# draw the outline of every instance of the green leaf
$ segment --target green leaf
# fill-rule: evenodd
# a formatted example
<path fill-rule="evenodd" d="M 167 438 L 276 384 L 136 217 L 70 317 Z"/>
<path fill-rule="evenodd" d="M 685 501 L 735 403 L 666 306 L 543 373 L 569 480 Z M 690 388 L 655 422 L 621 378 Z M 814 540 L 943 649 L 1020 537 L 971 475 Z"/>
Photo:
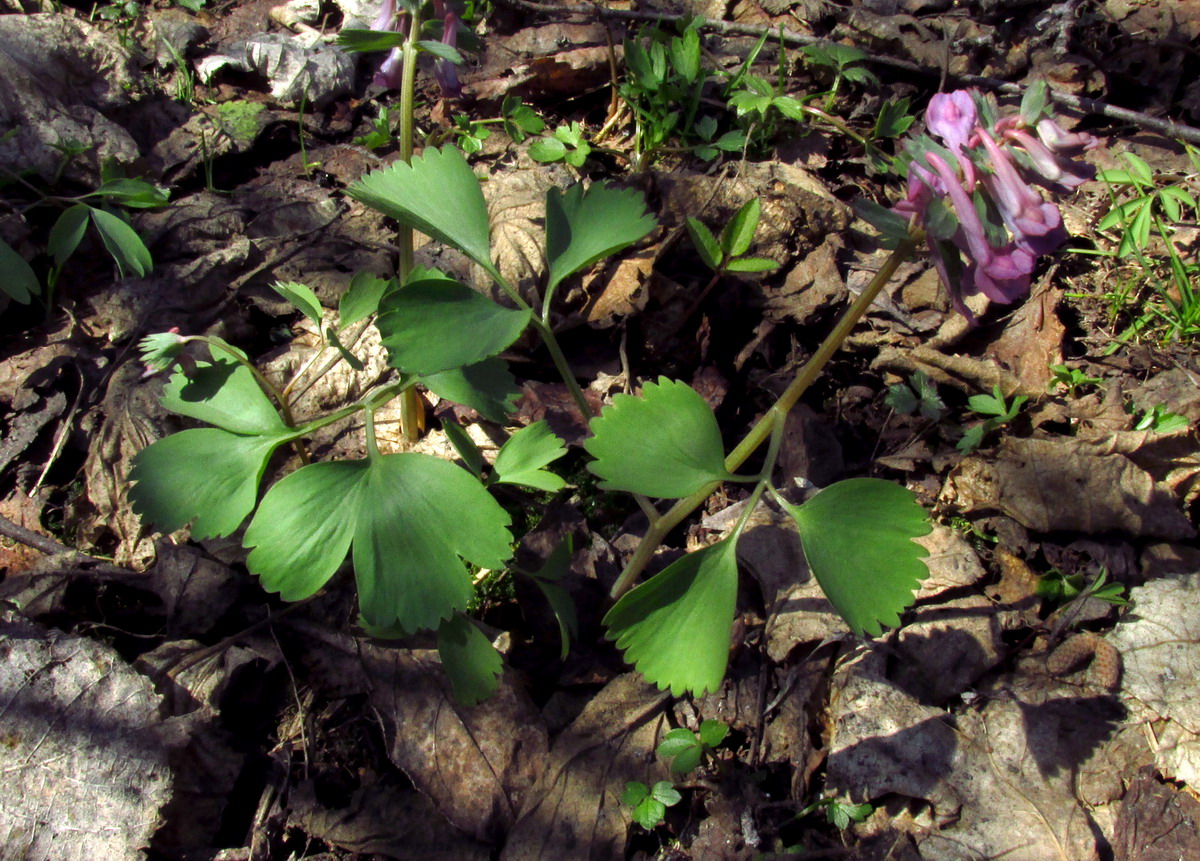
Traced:
<path fill-rule="evenodd" d="M 993 393 L 971 396 L 968 400 L 968 407 L 973 411 L 981 415 L 998 416 L 1003 416 L 1008 410 L 1003 393 L 998 386 L 994 386 Z"/>
<path fill-rule="evenodd" d="M 681 794 L 675 789 L 673 784 L 669 781 L 657 781 L 651 791 L 651 796 L 666 806 L 672 806 L 682 800 Z"/>
<path fill-rule="evenodd" d="M 552 163 L 562 160 L 567 152 L 567 147 L 563 142 L 553 137 L 542 137 L 530 144 L 529 154 L 532 159 L 540 163 Z"/>
<path fill-rule="evenodd" d="M 499 677 L 503 670 L 502 658 L 480 629 L 469 619 L 461 614 L 456 614 L 449 619 L 442 622 L 438 629 L 437 643 L 442 665 L 450 680 L 455 698 L 463 705 L 474 706 L 491 696 L 497 690 Z"/>
<path fill-rule="evenodd" d="M 76 204 L 63 212 L 52 227 L 48 236 L 47 249 L 52 256 L 56 267 L 60 267 L 74 253 L 84 236 L 89 218 L 90 208 L 83 204 Z"/>
<path fill-rule="evenodd" d="M 805 119 L 805 113 L 804 104 L 797 99 L 787 96 L 778 96 L 771 99 L 771 106 L 780 112 L 784 117 L 797 121 L 801 121 Z"/>
<path fill-rule="evenodd" d="M 578 148 L 570 150 L 564 155 L 564 161 L 569 165 L 578 169 L 583 167 L 590 152 L 590 147 L 586 144 L 581 144 Z"/>
<path fill-rule="evenodd" d="M 1130 164 L 1134 176 L 1149 185 L 1153 185 L 1153 172 L 1147 162 L 1139 156 L 1131 152 L 1125 152 L 1123 155 L 1126 161 Z"/>
<path fill-rule="evenodd" d="M 317 326 L 319 332 L 321 328 L 322 312 L 321 304 L 315 293 L 308 286 L 295 282 L 277 282 L 271 285 L 273 290 L 285 299 Z"/>
<path fill-rule="evenodd" d="M 1180 220 L 1182 211 L 1179 201 L 1173 197 L 1159 192 L 1158 199 L 1164 213 L 1170 221 L 1175 222 Z"/>
<path fill-rule="evenodd" d="M 600 487 L 662 498 L 680 498 L 688 496 L 704 487 L 734 477 L 724 468 L 724 448 L 716 418 L 702 396 L 685 384 L 660 377 L 658 383 L 645 383 L 641 397 L 621 394 L 591 422 L 592 437 L 583 444 L 596 461 L 588 464 L 588 469 L 602 479 Z"/>
<path fill-rule="evenodd" d="M 22 304 L 28 304 L 32 298 L 40 293 L 40 284 L 31 266 L 10 246 L 0 239 L 0 289 L 13 300 Z"/>
<path fill-rule="evenodd" d="M 646 830 L 651 830 L 663 822 L 666 810 L 665 805 L 660 801 L 649 796 L 639 803 L 634 809 L 632 815 L 633 819 Z"/>
<path fill-rule="evenodd" d="M 716 239 L 708 228 L 704 224 L 694 217 L 687 217 L 686 226 L 693 244 L 705 265 L 713 271 L 717 271 L 723 259 L 722 251 Z"/>
<path fill-rule="evenodd" d="M 874 139 L 899 137 L 909 130 L 917 118 L 909 113 L 911 102 L 910 97 L 905 97 L 898 100 L 889 99 L 884 103 L 876 120 L 873 135 Z"/>
<path fill-rule="evenodd" d="M 713 144 L 720 150 L 728 152 L 739 152 L 746 146 L 746 138 L 745 133 L 739 130 L 734 130 L 722 134 Z"/>
<path fill-rule="evenodd" d="M 675 774 L 685 774 L 695 769 L 699 765 L 704 751 L 703 746 L 695 734 L 685 728 L 677 728 L 667 733 L 664 739 L 656 749 L 656 753 L 662 757 L 671 760 L 670 767 L 671 772 Z"/>
<path fill-rule="evenodd" d="M 681 37 L 671 39 L 669 50 L 669 56 L 672 67 L 687 83 L 692 83 L 700 76 L 700 41 L 698 31 L 689 28 Z"/>
<path fill-rule="evenodd" d="M 527 574 L 543 594 L 555 615 L 559 628 L 561 646 L 560 659 L 565 659 L 569 653 L 570 643 L 578 634 L 578 623 L 575 605 L 568 592 L 558 582 L 568 573 L 573 549 L 573 538 L 568 534 L 549 556 L 537 574 Z"/>
<path fill-rule="evenodd" d="M 860 198 L 854 202 L 853 208 L 857 215 L 874 227 L 886 238 L 897 240 L 908 238 L 910 232 L 909 219 L 875 202 L 865 198 Z"/>
<path fill-rule="evenodd" d="M 393 31 L 387 31 L 347 28 L 339 31 L 337 41 L 337 45 L 349 53 L 387 51 L 395 47 L 402 47 L 407 40 L 407 35 Z"/>
<path fill-rule="evenodd" d="M 730 261 L 726 266 L 726 270 L 730 272 L 749 273 L 754 273 L 770 271 L 779 268 L 780 264 L 775 261 L 766 258 L 752 257 L 743 257 Z"/>
<path fill-rule="evenodd" d="M 604 618 L 607 638 L 615 641 L 626 657 L 647 680 L 662 689 L 669 687 L 675 697 L 687 690 L 697 695 L 720 688 L 727 664 L 737 593 L 736 540 L 729 538 L 687 555 L 621 597 Z"/>
<path fill-rule="evenodd" d="M 167 382 L 161 402 L 163 407 L 175 413 L 199 420 L 237 434 L 271 435 L 289 432 L 275 408 L 247 368 L 231 358 L 216 353 L 211 362 L 198 362 L 190 376 L 180 372 L 174 373 Z"/>
<path fill-rule="evenodd" d="M 141 277 L 153 270 L 153 263 L 150 253 L 135 230 L 119 217 L 106 211 L 89 207 L 91 218 L 97 229 L 106 248 L 116 263 L 123 277 L 129 272 Z"/>
<path fill-rule="evenodd" d="M 912 540 L 930 532 L 928 516 L 910 491 L 898 485 L 875 478 L 850 479 L 830 486 L 799 507 L 782 503 L 796 522 L 807 561 L 823 592 L 855 634 L 880 635 L 881 625 L 898 626 L 900 613 L 911 603 L 916 588 L 929 572 L 922 560 L 929 553 Z"/>
<path fill-rule="evenodd" d="M 361 360 L 346 348 L 339 338 L 336 330 L 331 327 L 326 327 L 325 332 L 325 338 L 333 348 L 337 350 L 342 359 L 346 361 L 348 365 L 356 371 L 360 371 L 364 370 L 364 366 Z"/>
<path fill-rule="evenodd" d="M 485 568 L 500 568 L 510 556 L 509 516 L 470 473 L 446 461 L 419 453 L 401 453 L 366 460 L 317 463 L 303 467 L 275 484 L 267 493 L 246 532 L 243 545 L 252 549 L 246 562 L 268 591 L 279 592 L 285 600 L 298 600 L 313 594 L 332 577 L 351 548 L 362 616 L 372 627 L 397 625 L 409 632 L 437 626 L 456 611 L 466 610 L 474 588 L 463 560 Z"/>
<path fill-rule="evenodd" d="M 656 749 L 658 755 L 665 758 L 675 757 L 687 750 L 691 750 L 701 745 L 693 731 L 680 726 L 667 732 Z"/>
<path fill-rule="evenodd" d="M 1098 180 L 1114 184 L 1125 185 L 1134 184 L 1131 174 L 1127 170 L 1121 169 L 1107 169 L 1098 171 L 1097 176 Z"/>
<path fill-rule="evenodd" d="M 491 358 L 477 363 L 435 374 L 422 376 L 420 380 L 424 385 L 439 396 L 474 409 L 483 417 L 498 424 L 505 423 L 521 393 L 505 361 L 498 358 Z"/>
<path fill-rule="evenodd" d="M 730 726 L 722 721 L 713 719 L 705 719 L 701 724 L 698 733 L 700 739 L 703 744 L 710 748 L 714 748 L 720 745 L 726 738 L 730 730 Z"/>
<path fill-rule="evenodd" d="M 626 783 L 625 789 L 621 797 L 622 803 L 631 806 L 635 806 L 648 797 L 649 797 L 650 791 L 646 785 L 637 781 L 631 781 Z"/>
<path fill-rule="evenodd" d="M 914 413 L 917 409 L 919 400 L 914 391 L 906 384 L 901 382 L 888 386 L 888 391 L 884 398 L 884 404 L 892 409 L 898 414 L 907 415 Z"/>
<path fill-rule="evenodd" d="M 341 296 L 338 307 L 339 319 L 339 331 L 364 319 L 377 312 L 380 300 L 388 288 L 395 285 L 394 279 L 382 279 L 369 272 L 361 271 L 355 275 L 345 293 Z"/>
<path fill-rule="evenodd" d="M 421 40 L 416 43 L 419 50 L 429 53 L 440 59 L 448 61 L 456 65 L 462 65 L 464 61 L 463 57 L 459 51 L 454 47 L 440 41 L 434 40 Z"/>
<path fill-rule="evenodd" d="M 561 477 L 542 468 L 567 453 L 563 441 L 552 432 L 547 422 L 539 421 L 516 432 L 502 445 L 494 465 L 496 482 L 521 485 L 553 493 L 567 484 Z"/>
<path fill-rule="evenodd" d="M 135 178 L 119 178 L 106 181 L 94 192 L 85 196 L 90 197 L 96 196 L 103 197 L 114 204 L 130 208 L 157 208 L 169 204 L 169 195 L 163 190 L 144 180 Z"/>
<path fill-rule="evenodd" d="M 376 325 L 388 350 L 390 364 L 400 370 L 421 375 L 433 374 L 477 363 L 496 355 L 509 346 L 520 336 L 529 322 L 531 315 L 529 309 L 509 309 L 455 281 L 439 277 L 412 282 L 386 293 L 380 303 Z"/>
<path fill-rule="evenodd" d="M 855 83 L 862 84 L 879 85 L 879 80 L 876 75 L 866 68 L 861 66 L 846 67 L 842 71 L 842 77 L 846 80 Z"/>
<path fill-rule="evenodd" d="M 442 428 L 452 446 L 463 461 L 467 469 L 477 478 L 481 476 L 484 463 L 482 452 L 463 427 L 453 420 L 449 419 L 442 422 Z"/>
<path fill-rule="evenodd" d="M 1020 109 L 1020 116 L 1026 125 L 1035 125 L 1042 118 L 1048 103 L 1048 86 L 1044 80 L 1039 79 L 1025 89 L 1022 99 Z"/>
<path fill-rule="evenodd" d="M 581 184 L 574 185 L 565 194 L 553 187 L 546 194 L 546 243 L 549 268 L 547 294 L 551 293 L 564 278 L 635 243 L 654 229 L 658 222 L 646 211 L 644 198 L 636 191 L 615 189 L 603 183 L 596 183 L 585 191 Z"/>
<path fill-rule="evenodd" d="M 184 430 L 155 442 L 135 455 L 129 477 L 132 484 L 128 494 L 134 511 L 162 532 L 172 532 L 192 521 L 192 536 L 196 539 L 225 536 L 236 530 L 254 507 L 259 483 L 268 460 L 276 448 L 291 437 L 287 432 L 268 435 L 241 435 L 214 428 Z"/>
<path fill-rule="evenodd" d="M 490 232 L 487 207 L 478 180 L 460 151 L 450 145 L 441 149 L 427 148 L 422 155 L 413 158 L 411 164 L 398 162 L 385 169 L 369 173 L 346 189 L 349 196 L 437 240 L 460 250 L 498 279 L 499 274 L 490 257 Z"/>
<path fill-rule="evenodd" d="M 759 198 L 752 198 L 743 205 L 723 229 L 721 239 L 721 248 L 730 257 L 738 257 L 744 254 L 749 248 L 757 228 L 761 211 L 761 204 Z"/>

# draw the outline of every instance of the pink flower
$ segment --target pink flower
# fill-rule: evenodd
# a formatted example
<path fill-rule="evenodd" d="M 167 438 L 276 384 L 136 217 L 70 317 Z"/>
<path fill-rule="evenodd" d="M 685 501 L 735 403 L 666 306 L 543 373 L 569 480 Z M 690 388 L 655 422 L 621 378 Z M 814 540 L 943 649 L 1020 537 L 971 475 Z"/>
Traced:
<path fill-rule="evenodd" d="M 1067 237 L 1059 210 L 1028 183 L 1033 181 L 1052 191 L 1070 191 L 1095 174 L 1094 167 L 1069 158 L 1098 145 L 1091 135 L 1067 132 L 1049 118 L 1036 122 L 1037 138 L 1020 116 L 1002 118 L 989 129 L 980 124 L 978 105 L 970 90 L 935 94 L 926 114 L 927 130 L 945 144 L 944 150 L 928 138 L 911 146 L 907 195 L 892 208 L 924 226 L 935 268 L 948 291 L 955 308 L 971 319 L 963 298 L 978 292 L 1001 304 L 1013 303 L 1027 293 L 1037 256 L 1059 249 Z"/>

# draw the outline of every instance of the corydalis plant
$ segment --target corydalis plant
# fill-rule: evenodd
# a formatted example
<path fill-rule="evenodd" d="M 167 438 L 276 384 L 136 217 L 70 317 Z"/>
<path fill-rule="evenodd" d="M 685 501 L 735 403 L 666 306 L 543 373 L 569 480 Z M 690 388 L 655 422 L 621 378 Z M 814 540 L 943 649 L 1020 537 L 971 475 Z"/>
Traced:
<path fill-rule="evenodd" d="M 462 94 L 455 65 L 462 59 L 457 55 L 459 16 L 455 11 L 448 8 L 443 0 L 433 0 L 433 15 L 443 23 L 442 48 L 434 48 L 431 43 L 422 43 L 426 49 L 436 52 L 439 56 L 434 67 L 434 74 L 443 96 L 454 99 Z M 404 34 L 411 26 L 410 13 L 397 8 L 397 0 L 385 0 L 371 27 L 372 31 L 390 31 Z M 390 89 L 401 89 L 403 82 L 403 47 L 395 46 L 391 50 L 373 79 L 373 84 Z"/>
<path fill-rule="evenodd" d="M 962 299 L 980 292 L 995 302 L 1008 305 L 1027 293 L 1037 257 L 1060 248 L 1067 236 L 1057 205 L 1044 199 L 1034 184 L 1054 192 L 1069 192 L 1095 175 L 1095 168 L 1076 158 L 1099 143 L 1091 134 L 1067 132 L 1046 114 L 1046 86 L 1042 83 L 1028 90 L 1018 115 L 996 119 L 991 105 L 973 89 L 937 94 L 931 99 L 926 116 L 928 134 L 911 142 L 907 196 L 893 210 L 920 225 L 925 231 L 934 264 L 958 311 L 974 320 Z"/>

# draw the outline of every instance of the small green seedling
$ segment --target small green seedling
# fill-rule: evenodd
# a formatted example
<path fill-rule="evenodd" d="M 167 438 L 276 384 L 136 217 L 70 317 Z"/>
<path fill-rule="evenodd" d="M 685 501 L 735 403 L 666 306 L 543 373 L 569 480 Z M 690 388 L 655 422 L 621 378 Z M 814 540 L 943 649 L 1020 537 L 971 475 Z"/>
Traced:
<path fill-rule="evenodd" d="M 761 213 L 760 198 L 752 198 L 743 205 L 723 229 L 719 241 L 703 223 L 691 216 L 687 219 L 686 226 L 693 243 L 704 264 L 718 276 L 727 272 L 751 273 L 769 271 L 779 267 L 778 262 L 765 258 L 745 256 L 757 229 Z M 712 288 L 706 288 L 697 301 L 702 300 L 707 290 Z"/>
<path fill-rule="evenodd" d="M 483 122 L 474 122 L 467 115 L 460 114 L 454 116 L 454 132 L 458 137 L 458 144 L 465 153 L 472 154 L 482 150 L 483 143 L 492 133 Z"/>
<path fill-rule="evenodd" d="M 1092 598 L 1120 607 L 1129 606 L 1129 601 L 1124 597 L 1125 587 L 1118 582 L 1108 582 L 1107 569 L 1101 568 L 1097 575 L 1089 580 L 1084 574 L 1079 573 L 1068 575 L 1056 568 L 1052 568 L 1039 578 L 1036 593 L 1055 607 L 1060 607 L 1070 602 Z"/>
<path fill-rule="evenodd" d="M 669 731 L 656 749 L 657 755 L 670 760 L 670 769 L 673 774 L 685 774 L 697 768 L 703 758 L 724 741 L 730 729 L 728 725 L 718 720 L 709 719 L 701 723 L 698 733 L 682 727 Z"/>
<path fill-rule="evenodd" d="M 623 804 L 632 807 L 632 819 L 645 830 L 651 830 L 663 823 L 667 807 L 674 806 L 683 798 L 669 780 L 656 782 L 651 789 L 643 783 L 635 781 L 628 782 L 621 798 Z"/>
<path fill-rule="evenodd" d="M 364 135 L 353 139 L 353 143 L 372 151 L 386 147 L 394 142 L 393 123 L 387 106 L 381 106 L 377 117 L 374 121 L 372 130 Z"/>
<path fill-rule="evenodd" d="M 833 72 L 834 78 L 826 97 L 825 111 L 832 110 L 843 81 L 864 85 L 877 86 L 880 80 L 864 65 L 866 54 L 855 47 L 834 43 L 804 46 L 801 50 L 811 65 L 826 68 Z"/>
<path fill-rule="evenodd" d="M 545 128 L 545 122 L 539 114 L 531 107 L 523 103 L 519 97 L 509 95 L 504 99 L 501 109 L 504 130 L 515 143 L 522 143 L 528 136 L 541 134 Z"/>
<path fill-rule="evenodd" d="M 975 395 L 968 399 L 968 407 L 974 412 L 988 418 L 980 424 L 967 429 L 956 447 L 964 453 L 970 453 L 980 446 L 987 434 L 1014 420 L 1028 398 L 1022 395 L 1015 396 L 1011 402 L 1007 402 L 999 386 L 995 385 L 992 394 Z"/>
<path fill-rule="evenodd" d="M 925 418 L 935 422 L 941 419 L 945 411 L 945 406 L 937 392 L 936 384 L 922 371 L 916 371 L 911 375 L 909 384 L 897 383 L 889 387 L 883 402 L 900 414 L 907 415 L 918 412 Z"/>
<path fill-rule="evenodd" d="M 840 830 L 847 828 L 851 822 L 863 822 L 874 812 L 875 806 L 868 802 L 860 804 L 844 803 L 833 797 L 825 797 L 807 806 L 797 814 L 797 818 L 803 818 L 823 808 L 825 813 L 826 820 L 832 825 Z"/>
<path fill-rule="evenodd" d="M 551 163 L 561 161 L 578 169 L 582 167 L 591 152 L 591 145 L 585 140 L 582 126 L 577 122 L 572 121 L 569 125 L 561 125 L 556 128 L 552 136 L 540 138 L 532 143 L 529 149 L 529 156 L 540 163 Z"/>
<path fill-rule="evenodd" d="M 890 99 L 885 102 L 881 108 L 873 129 L 872 138 L 878 140 L 897 138 L 906 133 L 915 122 L 916 118 L 911 112 L 911 98 L 905 97 L 897 100 Z"/>
<path fill-rule="evenodd" d="M 1158 404 L 1153 407 L 1144 411 L 1135 425 L 1134 430 L 1150 430 L 1157 433 L 1168 433 L 1187 428 L 1189 423 L 1186 417 L 1170 412 L 1165 404 Z"/>
<path fill-rule="evenodd" d="M 1097 385 L 1103 381 L 1099 378 L 1089 376 L 1080 368 L 1070 368 L 1064 364 L 1050 365 L 1052 376 L 1046 390 L 1051 393 L 1064 388 L 1066 395 L 1073 398 L 1077 396 L 1081 388 Z"/>

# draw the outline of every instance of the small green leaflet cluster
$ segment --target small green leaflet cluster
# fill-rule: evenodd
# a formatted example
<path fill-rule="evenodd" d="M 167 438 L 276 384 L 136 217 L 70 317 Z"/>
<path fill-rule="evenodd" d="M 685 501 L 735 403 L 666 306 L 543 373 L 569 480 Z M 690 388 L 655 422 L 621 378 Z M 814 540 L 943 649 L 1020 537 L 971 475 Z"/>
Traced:
<path fill-rule="evenodd" d="M 927 571 L 922 561 L 928 552 L 912 540 L 930 531 L 928 517 L 907 489 L 882 480 L 863 478 L 835 483 L 800 506 L 781 503 L 795 522 L 806 559 L 825 594 L 855 634 L 879 635 L 882 625 L 895 626 Z M 647 680 L 678 695 L 686 690 L 698 694 L 718 689 L 725 674 L 737 593 L 737 529 L 729 537 L 683 557 L 620 598 L 604 619 L 608 635 Z M 684 498 L 728 480 L 742 480 L 727 471 L 718 423 L 704 399 L 686 384 L 664 378 L 644 386 L 641 397 L 620 395 L 590 424 L 594 435 L 584 446 L 595 459 L 588 468 L 602 479 L 600 487 L 667 499 Z"/>
<path fill-rule="evenodd" d="M 890 386 L 883 402 L 901 415 L 908 415 L 919 412 L 921 416 L 931 421 L 938 422 L 945 413 L 945 405 L 937 391 L 936 384 L 922 371 L 916 371 L 911 375 L 909 384 L 897 383 Z"/>
<path fill-rule="evenodd" d="M 985 421 L 967 429 L 955 447 L 965 454 L 974 451 L 981 445 L 988 434 L 1014 420 L 1029 397 L 1022 395 L 1015 396 L 1009 404 L 998 385 L 993 387 L 992 395 L 982 394 L 973 396 L 968 399 L 968 406 L 973 412 L 986 417 Z"/>
<path fill-rule="evenodd" d="M 621 798 L 622 803 L 632 808 L 631 815 L 634 821 L 646 830 L 651 830 L 663 823 L 667 807 L 673 806 L 682 800 L 682 796 L 669 780 L 656 782 L 652 788 L 638 781 L 628 782 Z"/>
<path fill-rule="evenodd" d="M 552 136 L 540 138 L 530 145 L 529 154 L 532 159 L 541 163 L 551 163 L 562 161 L 575 168 L 582 168 L 591 151 L 591 145 L 585 140 L 582 126 L 573 120 L 569 125 L 561 125 L 556 128 Z"/>
<path fill-rule="evenodd" d="M 363 626 L 372 634 L 397 636 L 428 628 L 437 629 L 444 664 L 461 699 L 478 700 L 494 687 L 500 663 L 484 637 L 464 615 L 474 591 L 467 565 L 502 569 L 511 556 L 510 517 L 488 492 L 488 485 L 506 483 L 555 492 L 564 482 L 544 467 L 566 453 L 562 442 L 541 422 L 510 436 L 485 481 L 482 456 L 460 429 L 446 428 L 468 468 L 420 453 L 381 454 L 373 444 L 371 400 L 297 428 L 286 424 L 241 354 L 221 341 L 220 352 L 169 379 L 162 402 L 170 411 L 211 425 L 174 434 L 147 447 L 134 459 L 130 497 L 135 511 L 160 530 L 171 531 L 191 523 L 195 539 L 229 535 L 253 514 L 244 536 L 248 567 L 267 589 L 290 601 L 304 599 L 323 587 L 349 557 L 353 562 Z M 340 301 L 337 326 L 328 324 L 317 296 L 302 283 L 277 283 L 273 288 L 305 315 L 349 363 L 358 361 L 338 340 L 339 332 L 373 314 L 392 366 L 403 373 L 394 393 L 419 381 L 437 393 L 503 423 L 517 394 L 513 378 L 498 354 L 518 339 L 534 317 L 530 307 L 506 308 L 437 271 L 417 269 L 404 284 L 359 274 Z M 458 150 L 448 147 L 365 177 L 349 189 L 351 196 L 462 251 L 501 281 L 491 257 L 487 210 L 478 181 Z M 561 280 L 644 237 L 655 225 L 639 195 L 600 184 L 547 194 L 547 303 Z M 259 485 L 273 452 L 324 425 L 363 409 L 368 417 L 367 458 L 308 464 L 274 483 L 258 503 Z M 565 570 L 570 548 L 532 576 L 558 615 L 565 648 L 576 623 L 559 580 Z M 160 368 L 174 363 L 187 337 L 161 332 L 144 341 L 145 357 Z"/>
<path fill-rule="evenodd" d="M 753 198 L 742 206 L 724 228 L 718 240 L 704 224 L 694 217 L 687 217 L 686 226 L 690 237 L 704 264 L 715 273 L 733 272 L 748 273 L 769 271 L 778 268 L 779 264 L 771 259 L 744 256 L 750 247 L 761 216 L 761 203 L 759 198 Z"/>
<path fill-rule="evenodd" d="M 670 730 L 656 749 L 656 753 L 663 758 L 671 760 L 670 769 L 673 774 L 687 774 L 698 767 L 704 755 L 722 743 L 728 734 L 730 727 L 722 721 L 707 719 L 702 722 L 697 733 L 683 727 Z"/>

